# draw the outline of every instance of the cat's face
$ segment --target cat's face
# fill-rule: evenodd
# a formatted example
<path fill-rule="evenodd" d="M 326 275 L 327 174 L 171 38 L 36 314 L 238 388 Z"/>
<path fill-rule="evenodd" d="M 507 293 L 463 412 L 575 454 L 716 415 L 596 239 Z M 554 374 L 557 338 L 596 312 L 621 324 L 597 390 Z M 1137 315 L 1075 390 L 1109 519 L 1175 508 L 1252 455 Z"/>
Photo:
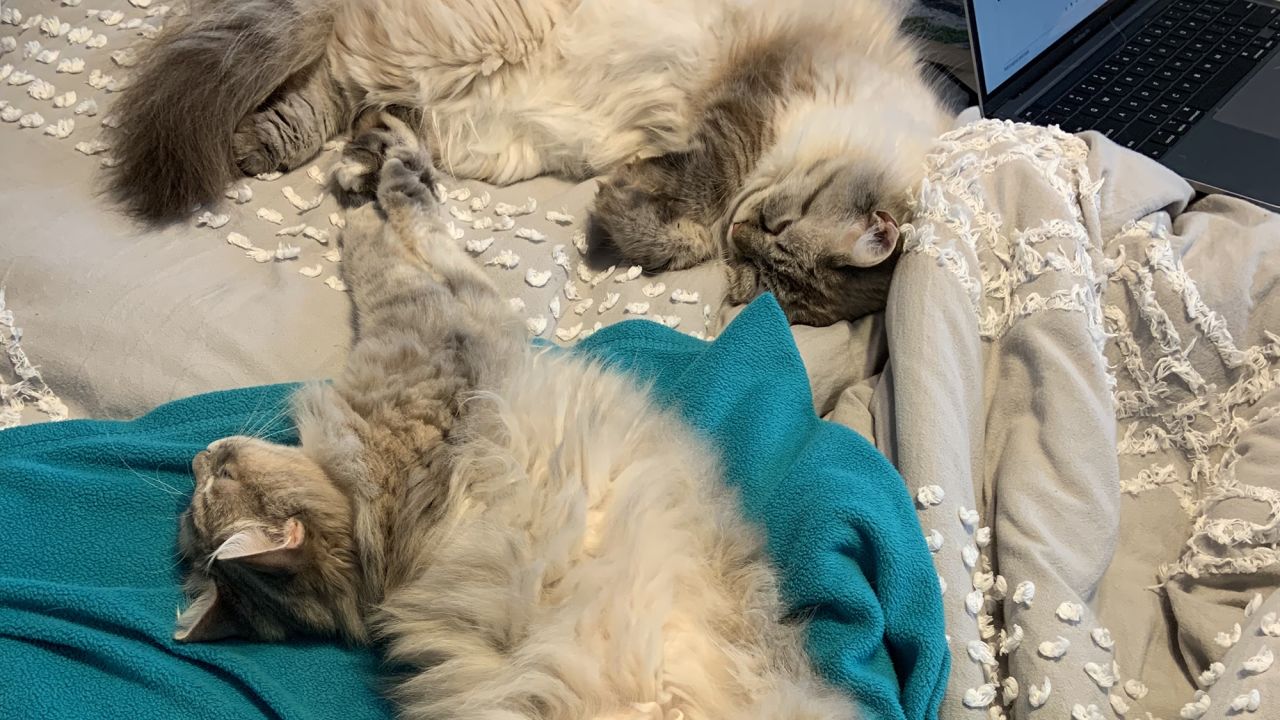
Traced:
<path fill-rule="evenodd" d="M 793 323 L 827 325 L 843 319 L 854 319 L 882 309 L 898 254 L 899 235 L 898 221 L 906 214 L 906 193 L 887 194 L 882 174 L 872 169 L 831 162 L 796 171 L 754 192 L 749 190 L 739 199 L 727 229 L 728 258 L 731 266 L 730 301 L 745 302 L 761 290 L 773 292 Z"/>
<path fill-rule="evenodd" d="M 193 459 L 195 490 L 189 507 L 181 520 L 179 545 L 190 566 L 186 587 L 193 602 L 179 617 L 174 639 L 191 643 L 233 636 L 276 640 L 294 634 L 340 635 L 356 639 L 363 630 L 352 626 L 357 568 L 352 547 L 350 502 L 316 463 L 298 448 L 277 445 L 253 438 L 236 436 L 216 441 Z"/>

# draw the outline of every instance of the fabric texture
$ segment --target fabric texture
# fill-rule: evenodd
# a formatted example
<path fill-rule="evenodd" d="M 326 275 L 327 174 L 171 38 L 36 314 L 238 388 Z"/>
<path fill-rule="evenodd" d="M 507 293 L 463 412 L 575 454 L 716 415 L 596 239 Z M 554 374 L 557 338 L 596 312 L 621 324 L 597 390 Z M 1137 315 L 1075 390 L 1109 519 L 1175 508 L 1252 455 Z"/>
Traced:
<path fill-rule="evenodd" d="M 876 443 L 893 460 L 913 493 L 941 582 L 953 664 L 943 718 L 1159 718 L 1280 717 L 1280 592 L 1276 529 L 1280 519 L 1280 274 L 1280 217 L 1238 200 L 1213 195 L 1199 200 L 1174 173 L 1093 133 L 1073 136 L 1055 130 L 986 120 L 957 130 L 937 143 L 883 318 L 888 362 L 868 379 L 861 346 L 826 347 L 796 333 L 831 417 L 871 413 Z M 846 328 L 810 331 L 811 335 L 852 339 Z"/>
<path fill-rule="evenodd" d="M 381 718 L 391 710 L 377 695 L 379 662 L 373 653 L 317 642 L 274 645 L 235 641 L 189 646 L 171 641 L 174 613 L 182 601 L 175 541 L 178 515 L 186 505 L 192 482 L 188 466 L 194 454 L 217 437 L 244 432 L 283 441 L 294 440 L 286 409 L 291 385 L 277 385 L 202 395 L 166 405 L 135 421 L 73 421 L 19 427 L 0 434 L 0 655 L 10 681 L 0 684 L 0 717 L 79 717 L 99 714 L 135 718 Z M 765 527 L 787 599 L 798 615 L 812 619 L 810 648 L 821 671 L 863 698 L 871 720 L 924 720 L 936 717 L 949 665 L 942 625 L 941 600 L 926 549 L 903 482 L 881 454 L 853 432 L 815 418 L 806 377 L 783 314 L 770 297 L 750 306 L 716 342 L 707 344 L 650 322 L 625 323 L 594 336 L 583 349 L 652 384 L 658 401 L 676 406 L 716 447 L 749 515 Z"/>

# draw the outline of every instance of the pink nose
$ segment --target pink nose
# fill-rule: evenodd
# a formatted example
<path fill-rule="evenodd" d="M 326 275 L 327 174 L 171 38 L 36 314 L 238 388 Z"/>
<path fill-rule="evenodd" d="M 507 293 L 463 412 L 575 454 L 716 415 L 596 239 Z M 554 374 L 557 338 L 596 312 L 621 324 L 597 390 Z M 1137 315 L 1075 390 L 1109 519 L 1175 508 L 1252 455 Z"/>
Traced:
<path fill-rule="evenodd" d="M 739 228 L 746 223 L 741 222 L 731 224 L 729 232 L 729 239 L 731 240 L 735 239 L 735 236 Z"/>

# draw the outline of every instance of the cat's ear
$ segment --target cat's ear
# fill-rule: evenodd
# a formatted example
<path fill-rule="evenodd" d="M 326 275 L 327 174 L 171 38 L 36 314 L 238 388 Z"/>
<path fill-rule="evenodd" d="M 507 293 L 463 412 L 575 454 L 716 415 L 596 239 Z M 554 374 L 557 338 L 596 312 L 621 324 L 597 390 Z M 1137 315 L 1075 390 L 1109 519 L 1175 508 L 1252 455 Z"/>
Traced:
<path fill-rule="evenodd" d="M 173 637 L 180 642 L 210 642 L 234 636 L 239 634 L 237 624 L 226 608 L 225 603 L 220 601 L 216 586 L 210 583 L 207 588 L 192 601 L 188 608 L 180 613 L 177 618 L 177 625 Z"/>
<path fill-rule="evenodd" d="M 850 237 L 849 257 L 850 265 L 863 268 L 876 266 L 888 259 L 896 249 L 900 235 L 898 223 L 892 215 L 884 211 L 875 211 L 871 217 L 871 222 L 867 228 L 855 237 Z M 851 236 L 858 231 L 852 231 Z"/>
<path fill-rule="evenodd" d="M 223 542 L 213 554 L 213 560 L 221 562 L 235 562 L 263 570 L 286 570 L 296 567 L 302 559 L 304 542 L 306 534 L 303 524 L 295 518 L 289 518 L 274 536 L 264 528 L 254 527 L 239 531 Z"/>

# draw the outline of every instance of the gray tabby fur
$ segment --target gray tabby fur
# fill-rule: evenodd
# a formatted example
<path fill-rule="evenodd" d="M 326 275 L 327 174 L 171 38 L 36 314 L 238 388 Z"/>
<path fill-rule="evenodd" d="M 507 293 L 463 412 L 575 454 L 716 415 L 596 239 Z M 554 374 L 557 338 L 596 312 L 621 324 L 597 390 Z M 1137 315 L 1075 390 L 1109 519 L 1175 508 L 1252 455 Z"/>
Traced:
<path fill-rule="evenodd" d="M 274 641 L 301 635 L 337 636 L 358 644 L 380 640 L 391 662 L 409 669 L 392 690 L 402 717 L 460 720 L 714 719 L 845 720 L 858 716 L 851 702 L 818 679 L 805 658 L 801 626 L 783 623 L 775 576 L 758 533 L 743 518 L 708 449 L 678 417 L 656 407 L 632 380 L 566 353 L 529 347 L 521 324 L 484 274 L 446 232 L 427 157 L 405 123 L 385 114 L 355 144 L 338 174 L 339 183 L 363 189 L 376 184 L 376 201 L 351 210 L 343 236 L 344 274 L 355 308 L 358 335 L 345 370 L 331 385 L 313 385 L 299 392 L 295 404 L 301 447 L 283 447 L 245 436 L 218 440 L 193 460 L 197 488 L 181 524 L 180 545 L 191 564 L 187 584 L 192 605 L 180 616 L 175 638 L 193 643 L 235 635 Z"/>

